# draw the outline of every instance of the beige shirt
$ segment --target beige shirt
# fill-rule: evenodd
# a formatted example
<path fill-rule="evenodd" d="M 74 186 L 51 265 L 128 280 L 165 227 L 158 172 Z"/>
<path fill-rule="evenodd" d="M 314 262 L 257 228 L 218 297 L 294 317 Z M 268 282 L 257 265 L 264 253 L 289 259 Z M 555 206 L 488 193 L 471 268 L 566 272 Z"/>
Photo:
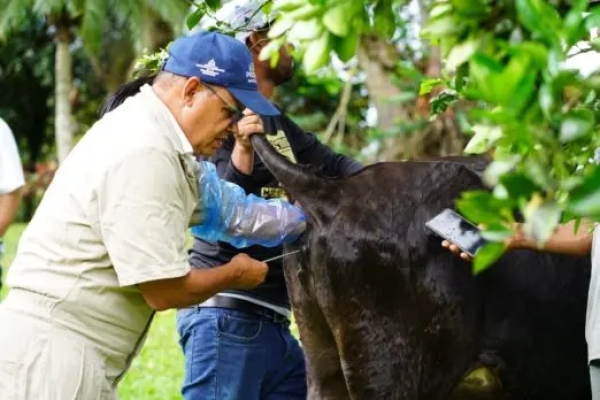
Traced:
<path fill-rule="evenodd" d="M 108 378 L 116 378 L 122 374 L 142 342 L 153 314 L 136 285 L 142 282 L 185 276 L 190 268 L 186 251 L 186 230 L 198 199 L 196 178 L 197 164 L 191 153 L 192 149 L 167 107 L 161 102 L 150 86 L 144 86 L 140 94 L 131 98 L 93 125 L 72 151 L 57 172 L 31 222 L 20 240 L 16 257 L 8 272 L 7 282 L 10 287 L 47 295 L 55 300 L 52 315 L 53 321 L 83 335 L 106 356 Z"/>

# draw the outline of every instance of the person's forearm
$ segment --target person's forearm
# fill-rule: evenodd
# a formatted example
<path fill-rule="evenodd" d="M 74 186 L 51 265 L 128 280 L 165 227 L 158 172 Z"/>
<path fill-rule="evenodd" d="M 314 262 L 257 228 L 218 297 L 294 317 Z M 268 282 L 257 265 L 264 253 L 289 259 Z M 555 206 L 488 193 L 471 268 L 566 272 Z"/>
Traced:
<path fill-rule="evenodd" d="M 8 228 L 13 221 L 16 215 L 21 195 L 21 189 L 19 189 L 7 194 L 0 195 L 0 238 L 5 234 Z"/>
<path fill-rule="evenodd" d="M 205 269 L 192 269 L 185 277 L 155 281 L 146 282 L 139 285 L 141 291 L 147 303 L 155 310 L 161 311 L 173 308 L 182 308 L 187 307 L 201 303 L 207 299 L 224 290 L 235 287 L 239 279 L 239 275 L 236 268 L 231 268 L 226 264 L 223 266 Z"/>
<path fill-rule="evenodd" d="M 231 155 L 231 159 L 232 163 L 237 169 L 240 173 L 247 175 L 251 175 L 253 171 L 254 161 L 254 152 L 253 148 L 247 148 L 240 145 L 236 142 Z"/>
<path fill-rule="evenodd" d="M 306 216 L 300 208 L 294 206 L 285 200 L 279 199 L 268 200 L 252 194 L 248 194 L 239 186 L 219 178 L 212 163 L 202 162 L 198 182 L 198 188 L 200 196 L 197 215 L 203 216 L 191 227 L 192 235 L 197 238 L 213 242 L 219 241 L 226 242 L 237 248 L 243 248 L 255 245 L 266 247 L 273 247 L 295 241 L 306 228 Z"/>
<path fill-rule="evenodd" d="M 542 250 L 549 252 L 556 253 L 582 256 L 590 253 L 592 245 L 593 233 L 593 223 L 583 218 L 576 232 L 574 229 L 575 221 L 571 221 L 568 223 L 558 226 L 549 239 L 539 248 L 535 242 L 525 237 L 522 231 L 522 225 L 518 224 L 518 234 L 511 244 L 511 248 Z"/>

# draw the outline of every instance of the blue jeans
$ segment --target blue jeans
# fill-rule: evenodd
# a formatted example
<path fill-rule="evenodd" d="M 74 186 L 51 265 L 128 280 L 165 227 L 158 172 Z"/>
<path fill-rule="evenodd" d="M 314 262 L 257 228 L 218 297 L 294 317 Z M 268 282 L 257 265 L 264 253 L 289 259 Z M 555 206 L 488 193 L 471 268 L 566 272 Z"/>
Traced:
<path fill-rule="evenodd" d="M 177 312 L 177 328 L 185 358 L 185 371 L 182 393 L 185 400 L 305 400 L 307 396 L 304 354 L 298 342 L 292 335 L 289 329 L 289 322 L 275 322 L 267 317 L 249 312 L 232 309 L 210 308 L 187 308 Z"/>

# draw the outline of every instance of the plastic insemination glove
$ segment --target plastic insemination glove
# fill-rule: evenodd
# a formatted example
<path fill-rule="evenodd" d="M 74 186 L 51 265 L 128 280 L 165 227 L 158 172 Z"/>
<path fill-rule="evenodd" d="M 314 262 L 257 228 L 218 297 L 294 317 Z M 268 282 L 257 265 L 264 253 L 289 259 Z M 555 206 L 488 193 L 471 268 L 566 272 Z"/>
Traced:
<path fill-rule="evenodd" d="M 247 196 L 241 187 L 218 177 L 214 164 L 201 161 L 198 182 L 199 201 L 198 206 L 202 223 L 191 227 L 192 236 L 209 241 L 221 241 L 226 242 L 237 248 L 241 248 L 256 245 L 267 247 L 272 247 L 295 241 L 306 228 L 306 217 L 303 211 L 284 200 L 276 199 L 267 200 L 251 194 Z"/>

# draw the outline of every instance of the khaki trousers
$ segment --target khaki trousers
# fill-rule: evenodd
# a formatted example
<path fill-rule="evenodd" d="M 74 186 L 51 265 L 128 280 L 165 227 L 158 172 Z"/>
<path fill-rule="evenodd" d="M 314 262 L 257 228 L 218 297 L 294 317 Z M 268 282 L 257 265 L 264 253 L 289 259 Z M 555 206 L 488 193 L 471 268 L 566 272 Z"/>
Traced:
<path fill-rule="evenodd" d="M 6 300 L 0 304 L 0 342 L 2 346 L 0 353 L 0 399 L 5 400 L 113 400 L 117 398 L 115 389 L 106 378 L 106 369 L 104 361 L 94 346 L 77 334 L 59 326 L 44 315 L 47 311 L 42 303 L 38 307 L 26 306 L 10 300 L 10 293 Z"/>

